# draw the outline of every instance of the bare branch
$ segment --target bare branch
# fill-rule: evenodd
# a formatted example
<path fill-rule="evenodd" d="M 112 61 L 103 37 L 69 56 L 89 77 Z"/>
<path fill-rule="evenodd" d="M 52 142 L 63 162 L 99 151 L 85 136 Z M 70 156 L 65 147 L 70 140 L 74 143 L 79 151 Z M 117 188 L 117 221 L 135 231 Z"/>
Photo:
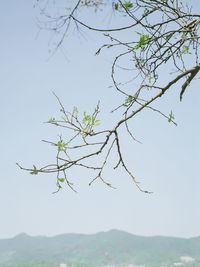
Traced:
<path fill-rule="evenodd" d="M 114 169 L 116 169 L 121 165 L 126 174 L 130 177 L 140 191 L 146 193 L 152 193 L 142 189 L 129 168 L 123 157 L 123 147 L 120 147 L 120 139 L 119 128 L 123 127 L 133 141 L 137 141 L 129 127 L 129 123 L 134 117 L 145 109 L 152 110 L 177 126 L 172 112 L 168 115 L 151 105 L 165 95 L 168 91 L 173 89 L 177 90 L 177 84 L 184 79 L 180 94 L 180 102 L 186 89 L 200 70 L 199 56 L 200 38 L 199 30 L 200 26 L 200 15 L 193 12 L 180 1 L 143 0 L 129 1 L 107 1 L 99 0 L 83 1 L 79 0 L 72 8 L 65 9 L 64 13 L 57 16 L 48 14 L 47 6 L 43 10 L 42 14 L 47 20 L 43 28 L 56 32 L 60 38 L 56 46 L 55 51 L 64 43 L 66 34 L 70 35 L 71 26 L 81 29 L 103 33 L 108 41 L 101 46 L 96 53 L 97 56 L 107 48 L 111 50 L 114 56 L 111 68 L 111 75 L 113 86 L 122 97 L 121 102 L 112 110 L 111 115 L 115 111 L 123 111 L 116 124 L 110 129 L 98 130 L 100 108 L 99 101 L 91 115 L 85 112 L 82 116 L 75 106 L 71 112 L 65 109 L 59 97 L 54 93 L 61 109 L 61 119 L 52 118 L 47 122 L 62 128 L 66 131 L 67 138 L 61 138 L 56 142 L 42 140 L 56 148 L 56 162 L 37 169 L 35 165 L 31 168 L 25 168 L 17 164 L 20 169 L 27 171 L 34 175 L 41 173 L 53 173 L 57 174 L 56 183 L 58 188 L 57 193 L 62 187 L 62 183 L 66 183 L 69 188 L 75 191 L 72 183 L 68 180 L 68 170 L 74 167 L 79 167 L 94 171 L 95 174 L 89 185 L 98 180 L 110 187 L 115 188 L 102 177 L 105 167 L 108 163 L 112 153 L 118 154 L 118 161 Z M 84 8 L 98 9 L 103 6 L 103 10 L 109 8 L 109 4 L 117 19 L 122 16 L 126 18 L 125 24 L 118 27 L 110 27 L 89 25 L 84 18 Z M 170 75 L 173 69 L 173 77 L 164 85 L 160 78 L 163 71 Z M 120 71 L 130 71 L 131 77 L 128 81 L 122 82 L 120 76 Z M 132 38 L 127 41 L 120 31 L 127 31 Z M 130 86 L 134 80 L 134 89 Z M 189 55 L 190 61 L 186 60 Z M 73 154 L 76 149 L 77 153 Z"/>

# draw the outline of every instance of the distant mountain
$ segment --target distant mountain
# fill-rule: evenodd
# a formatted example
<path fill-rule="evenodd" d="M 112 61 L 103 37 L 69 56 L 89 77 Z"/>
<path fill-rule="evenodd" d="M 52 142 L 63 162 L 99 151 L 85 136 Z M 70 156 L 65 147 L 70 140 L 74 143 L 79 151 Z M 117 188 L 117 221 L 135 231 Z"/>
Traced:
<path fill-rule="evenodd" d="M 8 264 L 18 264 L 18 266 L 59 266 L 60 263 L 66 263 L 70 266 L 105 266 L 111 264 L 114 266 L 134 266 L 138 265 L 149 266 L 173 266 L 174 263 L 184 266 L 200 266 L 200 237 L 187 239 L 181 238 L 154 236 L 156 237 L 144 237 L 133 235 L 124 231 L 112 230 L 111 231 L 88 235 L 82 234 L 65 234 L 52 237 L 48 237 L 42 236 L 32 237 L 26 234 L 21 234 L 11 239 L 0 239 L 0 266 L 12 266 Z"/>

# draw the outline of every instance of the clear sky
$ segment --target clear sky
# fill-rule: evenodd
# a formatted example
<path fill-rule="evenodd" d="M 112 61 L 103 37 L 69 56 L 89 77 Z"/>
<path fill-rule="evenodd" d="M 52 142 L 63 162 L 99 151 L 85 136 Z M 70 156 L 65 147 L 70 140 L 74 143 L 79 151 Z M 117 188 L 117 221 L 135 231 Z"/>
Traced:
<path fill-rule="evenodd" d="M 112 123 L 112 118 L 108 112 L 119 102 L 119 97 L 112 88 L 108 88 L 111 84 L 110 74 L 111 60 L 106 53 L 97 57 L 93 56 L 103 40 L 84 32 L 84 38 L 77 34 L 64 44 L 65 55 L 59 50 L 54 56 L 49 59 L 49 48 L 48 43 L 51 39 L 51 34 L 43 31 L 38 32 L 32 1 L 14 1 L 9 0 L 1 2 L 0 69 L 0 85 L 1 133 L 0 144 L 1 150 L 0 199 L 0 238 L 12 237 L 22 232 L 32 235 L 54 235 L 64 233 L 92 233 L 114 229 L 124 230 L 137 235 L 161 235 L 185 237 L 200 236 L 200 213 L 199 209 L 200 197 L 200 176 L 199 172 L 200 158 L 200 126 L 199 122 L 200 106 L 199 80 L 194 81 L 185 94 L 180 104 L 177 91 L 180 88 L 174 88 L 162 101 L 163 110 L 168 113 L 173 110 L 179 127 L 175 127 L 155 113 L 145 113 L 137 118 L 131 126 L 136 136 L 142 141 L 142 145 L 130 141 L 125 134 L 123 138 L 124 153 L 129 165 L 143 188 L 155 192 L 149 195 L 139 192 L 128 176 L 119 169 L 119 172 L 107 171 L 108 180 L 118 189 L 113 190 L 98 181 L 89 187 L 87 173 L 76 169 L 72 180 L 76 184 L 77 194 L 68 189 L 64 190 L 57 194 L 51 194 L 56 189 L 55 182 L 57 177 L 45 175 L 33 176 L 18 169 L 14 163 L 18 162 L 27 167 L 53 162 L 55 154 L 52 147 L 41 142 L 42 139 L 57 140 L 60 130 L 44 123 L 51 117 L 57 117 L 59 108 L 52 91 L 56 92 L 65 106 L 69 110 L 76 104 L 82 111 L 91 110 L 100 98 L 103 111 L 99 118 L 107 125 Z M 200 10 L 199 0 L 194 1 L 196 9 Z"/>

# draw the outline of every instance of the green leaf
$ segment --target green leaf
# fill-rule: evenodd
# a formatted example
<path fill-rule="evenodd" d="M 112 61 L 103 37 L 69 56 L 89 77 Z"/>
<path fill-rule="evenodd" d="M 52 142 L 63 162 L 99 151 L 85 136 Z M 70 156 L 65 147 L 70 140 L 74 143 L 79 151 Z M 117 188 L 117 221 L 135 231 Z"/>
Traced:
<path fill-rule="evenodd" d="M 48 123 L 52 123 L 55 122 L 55 118 L 53 117 L 49 119 L 48 122 Z"/>
<path fill-rule="evenodd" d="M 181 38 L 183 38 L 181 39 L 185 41 L 186 39 L 187 41 L 187 36 L 184 32 Z"/>
<path fill-rule="evenodd" d="M 171 111 L 169 115 L 168 123 L 169 122 L 170 122 L 174 119 L 175 119 L 173 112 Z"/>
<path fill-rule="evenodd" d="M 168 41 L 173 35 L 173 33 L 169 33 L 171 34 L 166 35 L 166 40 Z"/>
<path fill-rule="evenodd" d="M 95 121 L 95 117 L 93 116 L 91 117 L 92 121 L 92 125 L 94 125 Z"/>
<path fill-rule="evenodd" d="M 68 122 L 68 116 L 67 115 L 65 116 L 61 116 L 61 120 L 62 119 L 66 122 Z"/>
<path fill-rule="evenodd" d="M 89 130 L 87 126 L 83 128 L 82 131 L 85 133 Z"/>
<path fill-rule="evenodd" d="M 66 150 L 64 148 L 69 144 L 67 143 L 63 143 L 63 141 L 58 141 L 57 145 L 58 149 L 59 152 L 64 151 Z"/>
<path fill-rule="evenodd" d="M 191 54 L 191 52 L 189 52 L 189 46 L 184 46 L 183 50 L 182 51 L 183 54 Z"/>
<path fill-rule="evenodd" d="M 31 175 L 37 175 L 38 173 L 38 171 L 35 165 L 33 165 L 33 171 L 30 172 Z"/>
<path fill-rule="evenodd" d="M 135 49 L 144 48 L 145 45 L 148 44 L 149 40 L 150 39 L 148 34 L 146 35 L 145 36 L 142 32 L 140 35 L 140 40 L 139 40 L 137 45 L 134 47 Z"/>
<path fill-rule="evenodd" d="M 92 117 L 90 115 L 86 115 L 86 112 L 84 112 L 84 117 L 82 121 L 83 124 L 90 124 L 92 120 Z"/>
<path fill-rule="evenodd" d="M 117 10 L 118 10 L 119 6 L 119 4 L 117 3 L 114 4 L 114 9 Z"/>
<path fill-rule="evenodd" d="M 96 120 L 94 124 L 95 126 L 99 126 L 100 124 L 100 120 Z"/>
<path fill-rule="evenodd" d="M 85 116 L 85 118 L 87 121 L 91 121 L 91 119 L 90 115 L 86 115 L 88 116 Z"/>
<path fill-rule="evenodd" d="M 125 105 L 128 104 L 133 100 L 134 96 L 130 95 L 125 99 Z"/>
<path fill-rule="evenodd" d="M 133 3 L 130 1 L 124 1 L 126 2 L 122 3 L 124 8 L 127 9 L 129 9 L 133 7 Z"/>
<path fill-rule="evenodd" d="M 75 105 L 73 108 L 74 113 L 75 112 L 78 113 L 78 109 Z"/>
<path fill-rule="evenodd" d="M 143 16 L 142 14 L 143 17 L 147 15 L 150 11 L 146 8 L 144 10 Z"/>
<path fill-rule="evenodd" d="M 59 181 L 63 183 L 65 180 L 65 178 L 58 178 Z"/>
<path fill-rule="evenodd" d="M 145 60 L 141 58 L 136 58 L 136 62 L 138 62 L 134 65 L 139 69 L 142 69 L 142 66 Z"/>

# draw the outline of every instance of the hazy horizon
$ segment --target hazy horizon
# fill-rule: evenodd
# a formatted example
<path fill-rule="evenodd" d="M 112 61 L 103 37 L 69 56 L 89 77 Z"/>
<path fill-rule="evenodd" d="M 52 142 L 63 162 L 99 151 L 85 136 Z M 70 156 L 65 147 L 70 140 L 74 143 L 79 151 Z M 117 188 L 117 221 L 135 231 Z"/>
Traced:
<path fill-rule="evenodd" d="M 200 236 L 200 235 L 196 236 L 187 237 L 175 236 L 161 235 L 140 235 L 132 233 L 129 232 L 121 229 L 108 229 L 110 230 L 102 231 L 87 233 L 77 232 L 73 232 L 59 233 L 54 235 L 48 234 L 50 235 L 42 234 L 34 234 L 36 235 L 29 234 L 25 232 L 21 232 L 11 237 L 5 238 L 0 238 L 0 240 L 5 239 L 12 239 L 21 235 L 25 235 L 31 237 L 45 237 L 49 238 L 58 236 L 63 235 L 72 235 L 70 234 L 79 235 L 94 235 L 102 233 L 107 233 L 111 231 L 115 231 L 124 232 L 130 234 L 134 236 L 143 237 L 162 237 L 175 238 L 186 239 L 199 238 Z"/>

